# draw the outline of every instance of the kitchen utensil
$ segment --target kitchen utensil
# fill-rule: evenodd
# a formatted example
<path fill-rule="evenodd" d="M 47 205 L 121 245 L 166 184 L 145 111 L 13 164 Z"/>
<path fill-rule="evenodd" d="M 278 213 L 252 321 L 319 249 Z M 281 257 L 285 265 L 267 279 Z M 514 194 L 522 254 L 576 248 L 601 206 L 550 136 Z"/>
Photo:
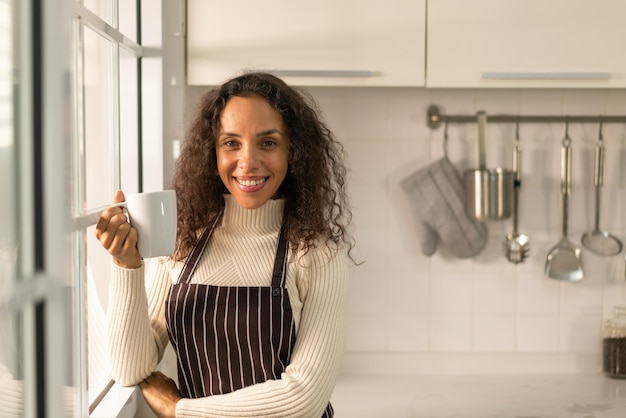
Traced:
<path fill-rule="evenodd" d="M 475 256 L 483 249 L 487 241 L 487 229 L 485 224 L 469 217 L 465 210 L 463 185 L 459 174 L 448 158 L 444 157 L 418 170 L 402 180 L 401 186 L 410 204 L 422 248 L 422 253 L 427 256 L 433 255 L 439 245 L 447 248 L 455 257 L 464 258 Z"/>
<path fill-rule="evenodd" d="M 566 125 L 566 135 L 562 142 L 561 163 L 561 186 L 563 213 L 562 239 L 555 246 L 551 248 L 548 254 L 545 266 L 545 273 L 547 277 L 560 280 L 571 281 L 577 281 L 583 279 L 583 267 L 581 249 L 573 244 L 567 237 L 568 229 L 568 211 L 569 197 L 571 186 L 571 141 L 567 132 L 567 123 Z"/>
<path fill-rule="evenodd" d="M 512 209 L 512 194 L 514 176 L 512 171 L 501 168 L 486 169 L 485 134 L 487 119 L 486 113 L 482 111 L 477 113 L 478 133 L 478 152 L 479 168 L 467 170 L 464 174 L 464 182 L 466 210 L 470 217 L 479 221 L 500 220 L 510 217 Z"/>
<path fill-rule="evenodd" d="M 521 148 L 519 144 L 518 130 L 516 126 L 516 142 L 513 151 L 513 170 L 515 177 L 513 195 L 513 229 L 512 233 L 508 234 L 503 244 L 503 248 L 506 258 L 511 262 L 515 264 L 523 262 L 528 256 L 530 248 L 529 249 L 530 241 L 528 235 L 518 233 L 519 192 L 521 187 Z"/>
<path fill-rule="evenodd" d="M 611 256 L 619 254 L 622 250 L 622 243 L 618 238 L 606 231 L 599 228 L 600 208 L 600 203 L 601 189 L 603 184 L 604 162 L 604 146 L 602 136 L 601 126 L 600 133 L 598 142 L 596 146 L 595 155 L 595 170 L 594 174 L 595 196 L 595 222 L 593 230 L 588 232 L 583 235 L 581 241 L 583 246 L 596 254 L 604 256 Z"/>

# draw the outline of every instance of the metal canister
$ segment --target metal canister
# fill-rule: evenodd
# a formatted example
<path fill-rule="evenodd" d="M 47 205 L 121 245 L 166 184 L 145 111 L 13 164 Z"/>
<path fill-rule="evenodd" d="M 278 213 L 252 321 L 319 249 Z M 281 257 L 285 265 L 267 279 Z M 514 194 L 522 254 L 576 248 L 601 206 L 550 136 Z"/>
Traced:
<path fill-rule="evenodd" d="M 486 168 L 485 136 L 486 116 L 485 112 L 478 112 L 478 150 L 479 168 L 466 170 L 464 174 L 464 184 L 467 215 L 479 221 L 502 220 L 511 217 L 513 206 L 513 197 L 515 174 L 512 170 L 501 168 L 490 169 Z"/>
<path fill-rule="evenodd" d="M 512 171 L 501 168 L 489 169 L 467 170 L 464 177 L 465 186 L 466 208 L 468 214 L 475 219 L 481 221 L 502 220 L 510 217 L 512 213 L 513 199 L 514 174 Z"/>

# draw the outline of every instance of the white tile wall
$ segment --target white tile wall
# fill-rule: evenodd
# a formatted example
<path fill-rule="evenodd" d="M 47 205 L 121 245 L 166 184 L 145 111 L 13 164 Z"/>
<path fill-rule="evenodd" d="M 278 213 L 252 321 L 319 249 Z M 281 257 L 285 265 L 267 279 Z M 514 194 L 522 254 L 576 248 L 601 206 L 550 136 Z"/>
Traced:
<path fill-rule="evenodd" d="M 378 370 L 374 360 L 383 358 L 394 371 L 432 371 L 467 368 L 474 372 L 490 367 L 510 372 L 579 370 L 580 358 L 600 359 L 602 324 L 615 304 L 626 304 L 625 256 L 599 257 L 583 249 L 586 277 L 579 283 L 560 282 L 544 277 L 545 256 L 560 237 L 562 217 L 559 183 L 561 142 L 565 132 L 563 124 L 522 124 L 519 129 L 523 153 L 519 231 L 531 235 L 531 258 L 519 266 L 509 263 L 501 253 L 501 243 L 512 227 L 510 220 L 488 223 L 489 238 L 485 249 L 473 259 L 457 259 L 441 248 L 431 257 L 422 256 L 412 213 L 399 184 L 404 177 L 443 156 L 443 128 L 432 131 L 426 126 L 426 109 L 436 103 L 446 114 L 473 114 L 481 109 L 489 113 L 579 115 L 626 114 L 626 90 L 493 89 L 310 88 L 332 130 L 345 146 L 351 171 L 350 186 L 358 246 L 355 253 L 366 262 L 354 270 L 349 309 L 348 367 Z M 570 124 L 569 131 L 573 146 L 573 183 L 571 197 L 569 235 L 579 246 L 581 234 L 593 227 L 594 202 L 593 187 L 593 160 L 598 124 Z M 603 131 L 606 148 L 605 183 L 602 192 L 601 226 L 626 241 L 626 125 L 605 123 Z M 477 166 L 476 124 L 449 126 L 448 156 L 460 172 Z M 515 126 L 490 124 L 487 133 L 487 164 L 510 167 Z M 188 113 L 204 88 L 188 87 L 186 92 Z"/>
<path fill-rule="evenodd" d="M 349 310 L 348 353 L 382 353 L 388 357 L 394 355 L 448 353 L 464 356 L 470 353 L 517 354 L 536 353 L 566 355 L 585 353 L 600 356 L 603 320 L 607 318 L 613 305 L 626 303 L 623 253 L 614 257 L 599 257 L 583 249 L 586 277 L 579 283 L 560 282 L 544 277 L 545 258 L 549 250 L 560 238 L 562 216 L 559 184 L 561 140 L 565 133 L 563 124 L 522 124 L 519 130 L 523 153 L 523 178 L 519 230 L 531 236 L 530 260 L 518 267 L 508 262 L 501 253 L 501 242 L 512 227 L 510 220 L 488 223 L 489 237 L 486 248 L 473 259 L 455 259 L 442 248 L 429 258 L 421 254 L 418 234 L 411 217 L 411 210 L 398 184 L 404 177 L 443 156 L 443 129 L 432 131 L 426 126 L 426 108 L 435 103 L 447 114 L 473 114 L 480 109 L 488 113 L 537 114 L 626 114 L 626 92 L 621 90 L 464 90 L 314 88 L 310 90 L 318 101 L 331 128 L 346 147 L 352 172 L 350 184 L 358 244 L 357 253 L 366 263 L 355 268 Z M 573 182 L 570 206 L 569 237 L 580 246 L 580 236 L 594 225 L 593 160 L 599 125 L 571 123 L 569 129 L 573 147 Z M 606 124 L 603 131 L 606 146 L 605 183 L 602 193 L 601 227 L 625 240 L 626 165 L 626 125 Z M 449 156 L 459 171 L 476 167 L 476 125 L 449 126 Z M 487 132 L 487 161 L 489 166 L 510 166 L 515 126 L 491 124 Z"/>

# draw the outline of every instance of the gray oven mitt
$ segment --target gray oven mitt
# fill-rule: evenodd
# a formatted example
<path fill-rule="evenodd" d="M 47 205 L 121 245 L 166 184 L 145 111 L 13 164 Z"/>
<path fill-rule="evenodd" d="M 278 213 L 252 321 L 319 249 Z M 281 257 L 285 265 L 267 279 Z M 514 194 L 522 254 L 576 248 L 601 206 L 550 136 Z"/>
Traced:
<path fill-rule="evenodd" d="M 401 182 L 401 186 L 407 197 L 411 206 L 423 254 L 429 256 L 435 252 L 439 243 L 450 249 L 453 254 L 460 258 L 472 257 L 480 252 L 485 246 L 487 239 L 487 229 L 485 224 L 472 219 L 466 214 L 464 192 L 461 178 L 447 157 L 440 159 L 410 175 Z"/>

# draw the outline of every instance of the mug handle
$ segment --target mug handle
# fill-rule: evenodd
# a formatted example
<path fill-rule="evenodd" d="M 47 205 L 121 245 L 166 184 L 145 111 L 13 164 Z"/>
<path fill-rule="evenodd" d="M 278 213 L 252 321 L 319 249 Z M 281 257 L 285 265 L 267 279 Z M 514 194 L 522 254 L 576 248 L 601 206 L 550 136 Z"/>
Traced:
<path fill-rule="evenodd" d="M 105 210 L 111 207 L 121 207 L 127 210 L 127 202 L 120 202 L 109 205 L 100 207 L 88 212 L 84 215 L 78 216 L 73 218 L 73 230 L 81 230 L 89 227 L 96 224 Z"/>

